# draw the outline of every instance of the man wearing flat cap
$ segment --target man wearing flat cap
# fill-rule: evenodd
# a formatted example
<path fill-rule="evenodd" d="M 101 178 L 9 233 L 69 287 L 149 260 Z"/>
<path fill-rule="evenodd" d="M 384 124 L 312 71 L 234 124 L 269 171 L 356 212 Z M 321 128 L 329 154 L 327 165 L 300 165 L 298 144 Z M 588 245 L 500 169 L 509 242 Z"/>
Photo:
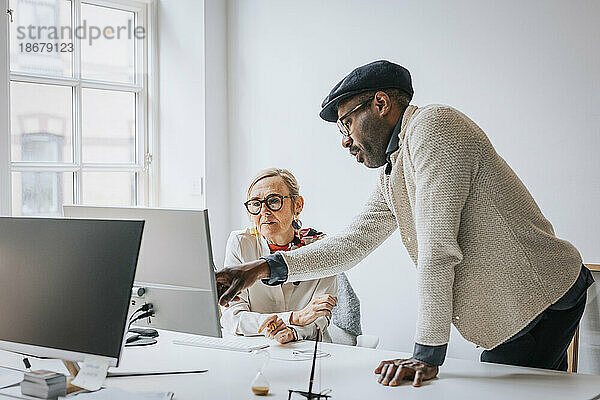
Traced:
<path fill-rule="evenodd" d="M 445 358 L 451 323 L 468 340 L 486 349 L 481 356 L 482 361 L 561 370 L 567 370 L 567 350 L 585 307 L 587 289 L 593 282 L 590 271 L 583 266 L 580 254 L 571 244 L 556 237 L 551 224 L 543 215 L 529 192 L 511 168 L 497 153 L 481 128 L 461 112 L 448 106 L 430 105 L 420 108 L 409 104 L 413 94 L 410 73 L 405 68 L 387 61 L 377 61 L 355 69 L 333 88 L 322 104 L 321 119 L 336 123 L 343 137 L 342 146 L 368 168 L 381 168 L 378 184 L 363 210 L 344 231 L 297 250 L 275 253 L 257 261 L 221 271 L 217 274 L 221 305 L 225 305 L 241 291 L 259 279 L 269 285 L 331 276 L 350 269 L 376 248 L 397 229 L 417 269 L 418 316 L 413 357 L 382 362 L 375 370 L 381 384 L 395 386 L 405 379 L 417 386 L 423 381 L 435 377 Z"/>

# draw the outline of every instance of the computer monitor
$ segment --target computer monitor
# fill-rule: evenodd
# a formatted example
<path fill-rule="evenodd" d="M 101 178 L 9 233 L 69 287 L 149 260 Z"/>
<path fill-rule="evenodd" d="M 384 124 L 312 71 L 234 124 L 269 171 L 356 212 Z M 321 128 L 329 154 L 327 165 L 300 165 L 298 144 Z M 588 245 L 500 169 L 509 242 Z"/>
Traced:
<path fill-rule="evenodd" d="M 40 357 L 57 358 L 70 361 L 83 361 L 86 355 L 108 357 L 110 365 L 118 365 L 124 340 L 130 298 L 144 225 L 143 221 L 72 220 L 44 218 L 0 217 L 0 349 Z"/>
<path fill-rule="evenodd" d="M 209 267 L 213 266 L 213 258 L 209 230 L 207 210 L 188 210 L 157 208 L 83 206 L 75 205 L 64 205 L 63 210 L 63 216 L 70 218 L 130 219 L 145 220 L 144 236 L 141 247 L 135 281 L 138 282 L 187 287 L 202 289 L 210 289 Z"/>
<path fill-rule="evenodd" d="M 107 207 L 70 205 L 63 207 L 64 216 L 72 218 L 133 219 L 145 220 L 144 236 L 142 241 L 134 286 L 145 289 L 140 297 L 134 289 L 132 300 L 135 304 L 133 308 L 145 303 L 153 303 L 155 315 L 149 320 L 141 320 L 135 324 L 175 331 L 217 337 L 221 337 L 219 315 L 209 223 L 208 210 L 191 210 L 156 208 L 122 207 Z"/>

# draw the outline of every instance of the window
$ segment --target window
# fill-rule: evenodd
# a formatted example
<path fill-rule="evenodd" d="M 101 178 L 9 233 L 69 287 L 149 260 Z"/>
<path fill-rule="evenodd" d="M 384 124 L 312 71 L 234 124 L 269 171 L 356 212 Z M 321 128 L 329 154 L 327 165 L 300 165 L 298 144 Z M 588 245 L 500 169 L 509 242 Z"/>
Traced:
<path fill-rule="evenodd" d="M 148 2 L 91 0 L 9 0 L 9 8 L 14 11 L 9 36 L 10 58 L 10 162 L 12 215 L 61 216 L 63 204 L 81 204 L 122 206 L 149 205 L 152 174 L 152 154 L 148 102 L 149 85 L 148 52 L 150 45 Z"/>

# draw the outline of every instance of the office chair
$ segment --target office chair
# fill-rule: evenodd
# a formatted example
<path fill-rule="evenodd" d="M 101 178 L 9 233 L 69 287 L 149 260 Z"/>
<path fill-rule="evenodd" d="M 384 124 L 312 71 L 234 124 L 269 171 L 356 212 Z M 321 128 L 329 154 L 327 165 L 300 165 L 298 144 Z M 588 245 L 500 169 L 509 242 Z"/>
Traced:
<path fill-rule="evenodd" d="M 359 335 L 357 338 L 357 344 L 355 344 L 359 347 L 370 348 L 375 349 L 377 346 L 379 342 L 379 337 L 374 335 Z"/>

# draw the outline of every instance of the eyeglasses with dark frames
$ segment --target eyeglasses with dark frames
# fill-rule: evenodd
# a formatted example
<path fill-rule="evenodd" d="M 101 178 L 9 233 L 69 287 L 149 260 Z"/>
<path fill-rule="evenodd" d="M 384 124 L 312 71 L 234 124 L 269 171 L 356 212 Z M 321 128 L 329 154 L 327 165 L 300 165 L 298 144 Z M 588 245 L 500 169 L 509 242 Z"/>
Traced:
<path fill-rule="evenodd" d="M 336 123 L 341 134 L 346 137 L 350 136 L 350 132 L 349 127 L 344 121 L 344 119 L 348 118 L 350 115 L 362 107 L 370 103 L 373 99 L 371 98 L 366 100 L 365 100 L 356 105 L 356 106 L 339 118 Z"/>
<path fill-rule="evenodd" d="M 248 212 L 253 215 L 257 215 L 261 213 L 262 205 L 264 203 L 266 207 L 270 210 L 275 212 L 280 210 L 283 206 L 284 198 L 292 198 L 296 196 L 290 195 L 285 196 L 278 194 L 269 194 L 266 198 L 262 200 L 258 199 L 251 199 L 245 202 L 244 204 Z"/>

